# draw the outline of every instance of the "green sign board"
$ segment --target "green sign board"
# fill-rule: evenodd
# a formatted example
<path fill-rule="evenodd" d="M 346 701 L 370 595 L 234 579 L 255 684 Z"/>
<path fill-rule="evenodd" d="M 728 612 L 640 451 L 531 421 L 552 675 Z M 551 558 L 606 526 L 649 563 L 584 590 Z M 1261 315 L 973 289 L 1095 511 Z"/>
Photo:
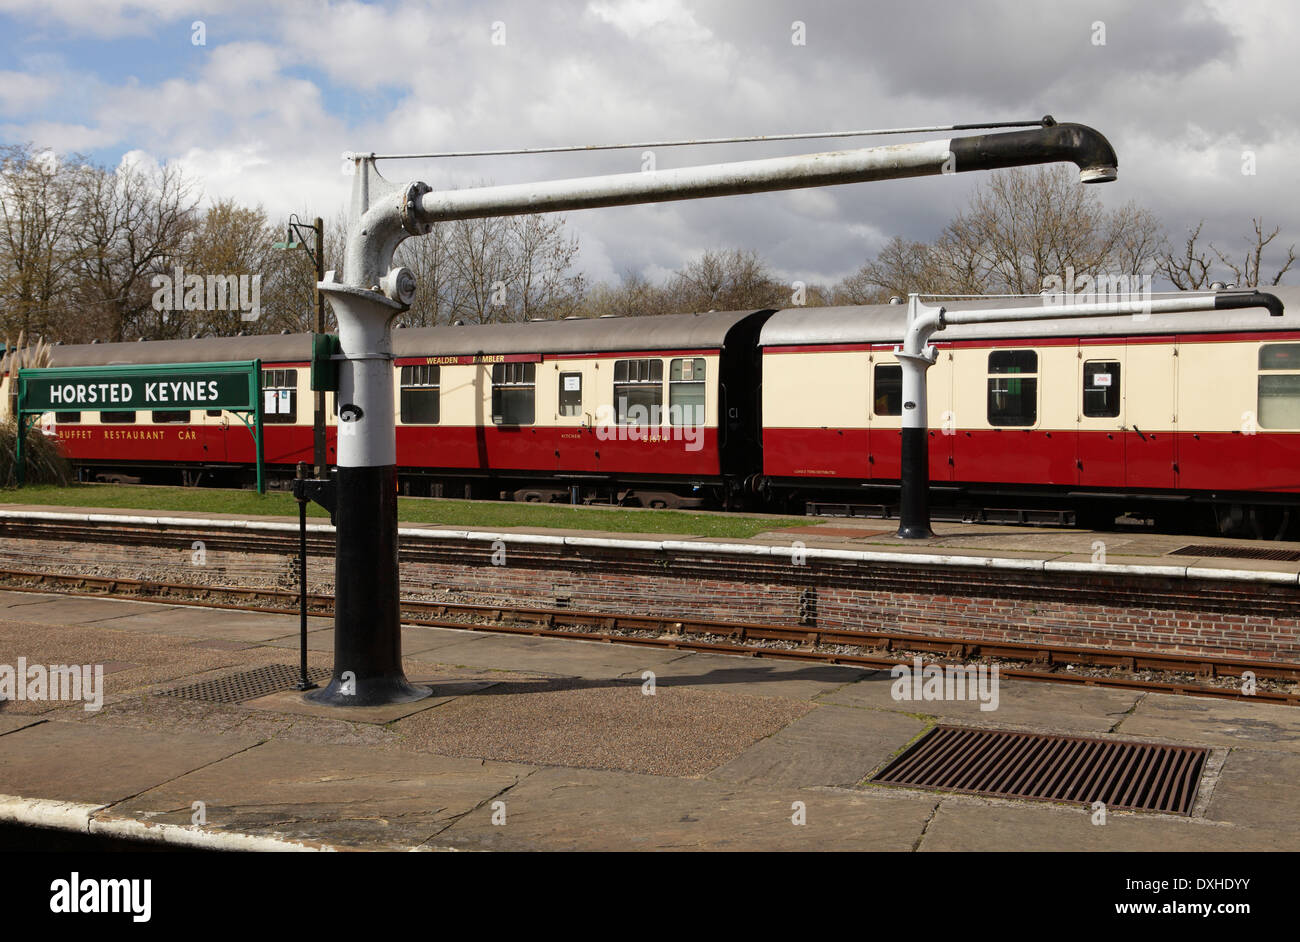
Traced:
<path fill-rule="evenodd" d="M 194 364 L 28 369 L 19 371 L 20 393 L 24 398 L 24 410 L 30 412 L 61 411 L 121 411 L 132 410 L 175 411 L 197 409 L 222 409 L 230 411 L 254 411 L 257 405 L 257 376 L 253 361 Z"/>
<path fill-rule="evenodd" d="M 21 485 L 24 475 L 23 445 L 28 419 L 50 412 L 157 411 L 222 410 L 237 413 L 254 437 L 256 448 L 256 476 L 258 492 L 264 492 L 261 385 L 261 369 L 259 360 L 199 363 L 94 366 L 21 369 L 18 376 L 19 433 L 17 439 L 18 480 Z"/>

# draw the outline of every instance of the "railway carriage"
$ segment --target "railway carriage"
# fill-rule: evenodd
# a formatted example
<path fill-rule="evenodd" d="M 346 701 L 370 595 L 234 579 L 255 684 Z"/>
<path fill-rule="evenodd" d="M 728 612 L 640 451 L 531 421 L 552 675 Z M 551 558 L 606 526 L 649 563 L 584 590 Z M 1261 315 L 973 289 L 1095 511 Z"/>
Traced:
<path fill-rule="evenodd" d="M 1086 522 L 1101 524 L 1125 509 L 1152 513 L 1170 528 L 1212 523 L 1221 531 L 1276 536 L 1293 523 L 1300 468 L 1300 329 L 1259 309 L 950 327 L 933 338 L 940 356 L 929 372 L 929 473 L 936 496 L 980 506 L 999 503 L 1076 509 Z M 848 500 L 879 490 L 886 504 L 900 474 L 901 370 L 894 353 L 905 331 L 906 305 L 784 310 L 770 317 L 761 333 L 764 483 L 776 493 L 834 492 Z M 1289 311 L 1300 310 L 1300 289 L 1273 289 Z M 949 308 L 987 307 L 989 302 L 955 302 Z M 1036 297 L 1010 306 L 1042 306 Z"/>
<path fill-rule="evenodd" d="M 405 493 L 567 501 L 574 487 L 582 498 L 652 506 L 746 506 L 798 511 L 809 498 L 885 505 L 895 502 L 900 471 L 901 369 L 894 353 L 906 328 L 904 304 L 591 319 L 395 330 L 393 339 L 398 480 Z M 950 327 L 933 338 L 940 356 L 929 372 L 930 477 L 936 501 L 970 506 L 1070 510 L 1085 524 L 1104 526 L 1122 512 L 1150 513 L 1162 527 L 1275 537 L 1296 529 L 1300 473 L 1300 328 L 1259 308 L 1227 311 Z M 103 480 L 139 478 L 150 482 L 245 483 L 252 481 L 253 440 L 239 420 L 226 412 L 57 413 L 43 417 L 81 473 Z M 297 461 L 311 461 L 313 434 L 309 334 L 55 347 L 54 366 L 261 359 L 263 367 L 265 458 L 272 478 L 288 479 Z M 328 458 L 333 462 L 337 422 L 332 394 L 327 411 Z M 1300 310 L 1300 289 L 1273 289 L 1289 312 Z"/>
<path fill-rule="evenodd" d="M 569 500 L 571 485 L 580 487 L 584 496 L 661 507 L 727 502 L 727 481 L 741 480 L 759 466 L 756 387 L 752 380 L 757 332 L 768 312 L 715 312 L 642 318 L 608 318 L 395 330 L 393 341 L 399 478 L 406 493 L 497 497 L 502 492 L 523 500 Z M 74 463 L 101 480 L 169 480 L 179 473 L 187 483 L 246 480 L 255 457 L 252 438 L 237 417 L 218 411 L 57 413 L 44 417 Z M 313 428 L 309 334 L 54 347 L 53 366 L 75 366 L 261 359 L 265 463 L 272 473 L 287 478 L 298 461 L 312 461 Z M 337 404 L 331 394 L 327 418 L 328 459 L 336 454 Z"/>

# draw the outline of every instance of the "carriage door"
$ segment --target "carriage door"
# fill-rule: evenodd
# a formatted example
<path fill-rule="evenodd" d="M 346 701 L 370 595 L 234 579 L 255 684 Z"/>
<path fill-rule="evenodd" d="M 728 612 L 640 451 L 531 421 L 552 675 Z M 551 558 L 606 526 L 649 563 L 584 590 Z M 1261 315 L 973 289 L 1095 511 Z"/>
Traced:
<path fill-rule="evenodd" d="M 1171 489 L 1177 486 L 1175 439 L 1176 365 L 1176 345 L 1174 336 L 1162 337 L 1147 337 L 1129 342 L 1126 349 L 1127 391 L 1125 398 L 1125 431 L 1126 487 Z"/>
<path fill-rule="evenodd" d="M 1125 482 L 1125 400 L 1129 377 L 1125 368 L 1126 348 L 1122 343 L 1100 345 L 1081 343 L 1078 350 L 1075 390 L 1075 407 L 1077 411 L 1077 484 L 1087 487 L 1123 487 Z"/>

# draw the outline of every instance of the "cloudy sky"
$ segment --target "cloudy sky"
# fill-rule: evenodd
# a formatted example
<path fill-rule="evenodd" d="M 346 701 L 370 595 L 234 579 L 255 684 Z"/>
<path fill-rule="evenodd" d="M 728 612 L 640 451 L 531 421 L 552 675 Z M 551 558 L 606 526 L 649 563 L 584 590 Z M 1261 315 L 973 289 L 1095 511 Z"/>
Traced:
<path fill-rule="evenodd" d="M 343 151 L 403 152 L 618 142 L 1057 117 L 1092 125 L 1109 137 L 1120 157 L 1120 181 L 1097 188 L 1107 206 L 1135 201 L 1160 215 L 1175 238 L 1200 220 L 1222 249 L 1242 246 L 1253 215 L 1283 229 L 1279 241 L 1300 241 L 1295 199 L 1300 181 L 1300 61 L 1293 44 L 1300 31 L 1300 5 L 1279 0 L 1174 3 L 1091 0 L 1029 4 L 1020 0 L 868 2 L 864 0 L 613 0 L 375 3 L 280 0 L 0 0 L 0 140 L 81 152 L 104 164 L 141 159 L 181 164 L 208 196 L 260 203 L 277 219 L 294 210 L 332 215 L 346 203 L 349 179 L 341 173 Z M 967 200 L 975 174 L 567 214 L 581 241 L 581 267 L 596 280 L 634 269 L 655 278 L 708 248 L 753 247 L 789 279 L 829 282 L 853 271 L 892 235 L 930 240 Z M 436 189 L 640 170 L 638 150 L 586 154 L 409 161 L 380 164 L 389 179 L 423 179 Z M 658 151 L 659 168 L 855 146 L 852 142 L 720 145 Z M 1244 151 L 1254 153 L 1255 174 L 1242 174 Z"/>

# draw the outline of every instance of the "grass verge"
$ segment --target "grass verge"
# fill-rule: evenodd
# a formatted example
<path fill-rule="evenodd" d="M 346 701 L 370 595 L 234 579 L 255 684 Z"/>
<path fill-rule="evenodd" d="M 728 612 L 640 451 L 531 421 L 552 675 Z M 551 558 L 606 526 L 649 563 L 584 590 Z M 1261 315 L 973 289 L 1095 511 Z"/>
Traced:
<path fill-rule="evenodd" d="M 747 538 L 762 532 L 807 523 L 796 517 L 759 517 L 680 511 L 527 504 L 509 502 L 399 498 L 399 519 L 404 522 L 488 529 L 507 527 L 558 528 L 613 532 Z M 0 504 L 24 504 L 129 509 L 154 512 L 189 512 L 251 516 L 297 516 L 297 504 L 290 494 L 276 491 L 262 496 L 253 491 L 206 488 L 152 487 L 89 484 L 64 487 L 38 485 L 0 490 Z M 309 504 L 309 517 L 325 517 L 323 509 Z"/>

